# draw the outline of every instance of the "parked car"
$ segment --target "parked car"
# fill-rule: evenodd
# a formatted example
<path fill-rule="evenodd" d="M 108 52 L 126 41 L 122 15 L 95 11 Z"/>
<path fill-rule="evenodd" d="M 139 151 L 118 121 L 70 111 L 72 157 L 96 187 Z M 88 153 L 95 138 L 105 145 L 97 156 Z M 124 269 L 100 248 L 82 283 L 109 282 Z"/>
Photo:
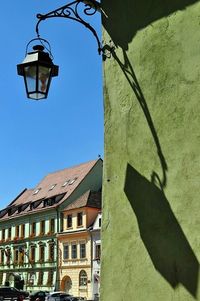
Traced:
<path fill-rule="evenodd" d="M 27 298 L 29 295 L 29 293 L 25 291 L 19 290 L 13 287 L 5 286 L 4 287 L 0 287 L 0 300 L 4 300 L 4 298 L 8 298 L 15 299 L 22 297 L 23 298 Z"/>
<path fill-rule="evenodd" d="M 31 301 L 35 301 L 37 299 L 40 301 L 45 301 L 46 297 L 48 296 L 49 292 L 45 291 L 37 291 L 32 293 L 31 293 L 29 297 L 29 300 Z"/>
<path fill-rule="evenodd" d="M 56 292 L 52 292 L 47 295 L 46 300 L 47 301 L 65 301 L 67 297 L 71 297 L 73 296 L 62 291 L 58 291 Z"/>
<path fill-rule="evenodd" d="M 80 301 L 85 300 L 79 297 L 75 297 L 71 296 L 69 297 L 65 297 L 67 298 L 63 301 Z"/>

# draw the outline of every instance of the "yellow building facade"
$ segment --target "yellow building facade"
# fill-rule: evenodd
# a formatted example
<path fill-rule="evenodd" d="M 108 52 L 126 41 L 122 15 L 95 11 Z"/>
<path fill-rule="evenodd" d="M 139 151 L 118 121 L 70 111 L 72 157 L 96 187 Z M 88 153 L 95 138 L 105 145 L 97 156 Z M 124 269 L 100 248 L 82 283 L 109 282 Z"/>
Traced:
<path fill-rule="evenodd" d="M 63 212 L 63 231 L 58 234 L 59 260 L 59 274 L 60 290 L 67 292 L 75 296 L 83 297 L 90 301 L 93 298 L 92 293 L 93 280 L 92 276 L 93 260 L 93 246 L 91 230 L 93 224 L 100 210 L 100 193 L 93 193 L 89 191 L 76 201 L 65 208 Z"/>

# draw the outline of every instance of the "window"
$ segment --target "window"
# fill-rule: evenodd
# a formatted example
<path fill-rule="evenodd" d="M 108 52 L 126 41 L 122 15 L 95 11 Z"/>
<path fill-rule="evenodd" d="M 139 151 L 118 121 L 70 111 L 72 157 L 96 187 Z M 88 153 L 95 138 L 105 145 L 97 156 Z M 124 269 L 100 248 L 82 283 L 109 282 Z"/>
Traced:
<path fill-rule="evenodd" d="M 19 264 L 23 265 L 24 261 L 24 249 L 23 248 L 19 248 Z"/>
<path fill-rule="evenodd" d="M 71 228 L 72 226 L 72 215 L 70 214 L 71 215 L 67 215 L 67 228 Z"/>
<path fill-rule="evenodd" d="M 0 285 L 2 285 L 3 281 L 3 272 L 0 272 Z"/>
<path fill-rule="evenodd" d="M 19 238 L 19 226 L 18 224 L 15 228 L 15 237 L 18 238 Z"/>
<path fill-rule="evenodd" d="M 40 188 L 39 188 L 35 190 L 33 194 L 34 195 L 35 195 L 42 189 Z"/>
<path fill-rule="evenodd" d="M 30 260 L 31 262 L 35 262 L 35 246 L 31 246 L 30 251 Z"/>
<path fill-rule="evenodd" d="M 45 233 L 45 220 L 42 220 L 40 223 L 40 235 L 44 235 Z"/>
<path fill-rule="evenodd" d="M 21 226 L 21 238 L 24 238 L 25 236 L 25 225 L 23 223 Z"/>
<path fill-rule="evenodd" d="M 95 248 L 95 257 L 96 259 L 100 259 L 101 255 L 101 245 L 99 244 L 97 244 Z"/>
<path fill-rule="evenodd" d="M 54 233 L 55 231 L 55 221 L 56 220 L 52 219 L 50 221 L 50 228 L 49 229 L 50 233 Z"/>
<path fill-rule="evenodd" d="M 99 218 L 99 227 L 101 227 L 101 218 Z"/>
<path fill-rule="evenodd" d="M 10 265 L 11 255 L 11 250 L 12 249 L 8 248 L 5 250 L 6 260 L 6 264 L 9 265 Z"/>
<path fill-rule="evenodd" d="M 80 246 L 80 258 L 86 258 L 86 244 L 85 243 L 81 243 Z"/>
<path fill-rule="evenodd" d="M 63 183 L 62 187 L 65 187 L 70 181 L 71 180 L 67 180 Z"/>
<path fill-rule="evenodd" d="M 40 245 L 39 250 L 39 260 L 40 262 L 44 262 L 45 260 L 45 249 L 44 245 Z"/>
<path fill-rule="evenodd" d="M 34 285 L 35 277 L 35 273 L 33 272 L 29 274 L 29 280 L 28 281 L 30 286 L 33 286 Z"/>
<path fill-rule="evenodd" d="M 1 254 L 0 255 L 1 255 L 0 262 L 2 264 L 4 264 L 4 257 L 5 251 L 3 250 L 1 250 Z"/>
<path fill-rule="evenodd" d="M 11 229 L 12 231 L 11 227 L 9 228 L 8 229 L 8 238 L 10 241 L 11 237 L 11 231 L 12 233 Z"/>
<path fill-rule="evenodd" d="M 14 251 L 14 263 L 17 264 L 18 264 L 19 258 L 19 251 L 20 250 L 16 249 Z"/>
<path fill-rule="evenodd" d="M 47 286 L 53 286 L 53 277 L 54 273 L 52 270 L 48 272 Z"/>
<path fill-rule="evenodd" d="M 83 213 L 81 212 L 80 211 L 77 215 L 77 226 L 82 226 L 83 222 Z"/>
<path fill-rule="evenodd" d="M 36 232 L 36 224 L 34 221 L 31 225 L 31 236 L 35 236 Z"/>
<path fill-rule="evenodd" d="M 63 259 L 65 260 L 69 259 L 69 246 L 68 245 L 64 245 L 63 248 Z"/>
<path fill-rule="evenodd" d="M 72 185 L 77 179 L 77 177 L 75 177 L 75 178 L 69 181 L 69 185 Z"/>
<path fill-rule="evenodd" d="M 49 244 L 49 261 L 54 261 L 54 244 L 50 243 L 52 244 Z"/>
<path fill-rule="evenodd" d="M 43 285 L 44 273 L 43 271 L 39 271 L 38 278 L 38 285 Z"/>
<path fill-rule="evenodd" d="M 87 273 L 83 270 L 81 270 L 79 274 L 79 286 L 87 286 Z"/>
<path fill-rule="evenodd" d="M 5 240 L 5 229 L 2 229 L 2 235 L 1 239 L 4 240 Z"/>
<path fill-rule="evenodd" d="M 57 184 L 53 184 L 50 188 L 49 190 L 53 190 L 54 188 Z"/>
<path fill-rule="evenodd" d="M 71 255 L 72 259 L 76 259 L 77 257 L 77 245 L 76 244 L 72 244 L 71 248 L 72 254 Z"/>

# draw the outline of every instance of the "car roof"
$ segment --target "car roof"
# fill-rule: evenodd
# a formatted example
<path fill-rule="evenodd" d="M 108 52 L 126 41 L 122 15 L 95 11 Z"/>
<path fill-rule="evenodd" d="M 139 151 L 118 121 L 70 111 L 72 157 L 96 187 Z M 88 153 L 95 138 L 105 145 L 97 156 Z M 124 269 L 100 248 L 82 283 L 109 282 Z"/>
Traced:
<path fill-rule="evenodd" d="M 55 292 L 50 292 L 49 295 L 58 294 L 68 294 L 65 292 L 61 291 L 57 291 Z"/>

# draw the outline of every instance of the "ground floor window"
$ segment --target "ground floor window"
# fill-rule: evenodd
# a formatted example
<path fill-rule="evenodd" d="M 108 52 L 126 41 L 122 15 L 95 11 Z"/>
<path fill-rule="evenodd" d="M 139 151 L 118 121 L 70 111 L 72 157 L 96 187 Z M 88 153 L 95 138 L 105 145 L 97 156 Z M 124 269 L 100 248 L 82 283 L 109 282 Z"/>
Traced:
<path fill-rule="evenodd" d="M 79 274 L 79 286 L 86 286 L 87 284 L 87 273 L 83 270 L 81 270 Z"/>

